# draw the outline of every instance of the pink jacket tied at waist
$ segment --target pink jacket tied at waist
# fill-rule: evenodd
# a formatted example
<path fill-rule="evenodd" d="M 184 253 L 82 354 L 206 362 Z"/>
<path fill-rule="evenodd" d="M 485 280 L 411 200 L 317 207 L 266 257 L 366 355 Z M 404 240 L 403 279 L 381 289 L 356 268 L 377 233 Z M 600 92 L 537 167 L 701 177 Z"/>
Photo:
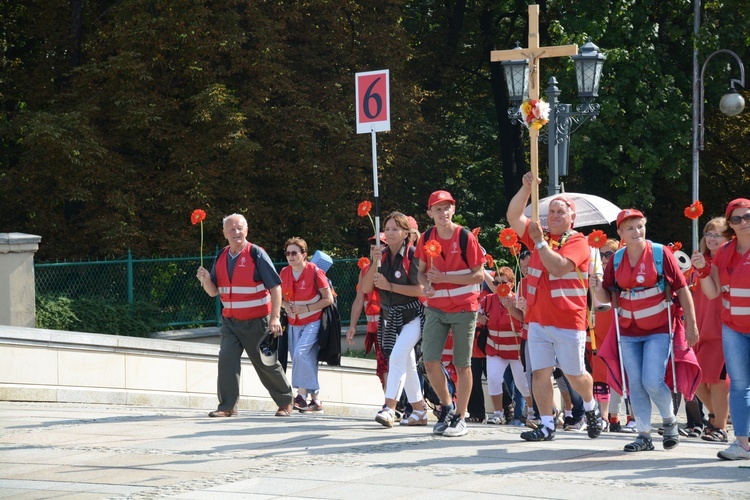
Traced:
<path fill-rule="evenodd" d="M 688 401 L 693 399 L 697 388 L 701 380 L 701 370 L 693 349 L 687 346 L 683 321 L 674 321 L 675 325 L 674 339 L 675 365 L 677 384 L 677 389 Z M 614 320 L 603 343 L 598 352 L 598 356 L 603 360 L 607 367 L 607 382 L 613 390 L 622 395 L 622 377 L 617 342 L 616 326 Z M 673 390 L 672 364 L 670 360 L 667 364 L 665 380 L 670 389 Z M 680 314 L 681 309 L 677 308 Z"/>

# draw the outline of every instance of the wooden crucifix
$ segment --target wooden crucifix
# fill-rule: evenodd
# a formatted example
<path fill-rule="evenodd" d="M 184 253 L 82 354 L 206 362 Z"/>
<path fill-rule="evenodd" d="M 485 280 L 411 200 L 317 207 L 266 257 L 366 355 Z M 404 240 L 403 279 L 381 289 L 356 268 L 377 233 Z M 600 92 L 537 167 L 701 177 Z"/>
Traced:
<path fill-rule="evenodd" d="M 577 54 L 578 48 L 576 44 L 571 45 L 544 47 L 539 47 L 539 25 L 538 21 L 539 13 L 539 5 L 534 4 L 528 6 L 529 24 L 528 49 L 514 50 L 491 51 L 491 62 L 498 62 L 508 60 L 516 60 L 522 58 L 529 60 L 529 99 L 534 100 L 539 99 L 540 76 L 540 63 L 539 59 L 544 58 L 571 56 Z M 535 180 L 538 176 L 538 147 L 539 131 L 532 128 L 529 130 L 530 140 L 530 155 L 531 171 Z M 537 182 L 532 182 L 531 202 L 532 206 L 532 220 L 539 221 L 539 192 Z"/>

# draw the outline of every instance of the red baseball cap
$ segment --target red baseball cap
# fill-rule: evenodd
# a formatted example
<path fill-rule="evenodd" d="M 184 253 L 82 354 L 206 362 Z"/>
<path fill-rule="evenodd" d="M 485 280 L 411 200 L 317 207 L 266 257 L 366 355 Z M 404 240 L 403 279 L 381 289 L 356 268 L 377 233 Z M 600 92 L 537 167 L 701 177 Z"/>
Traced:
<path fill-rule="evenodd" d="M 446 201 L 452 202 L 450 203 L 455 204 L 455 201 L 449 192 L 443 190 L 439 190 L 432 193 L 429 198 L 428 203 L 428 210 L 435 204 Z"/>
<path fill-rule="evenodd" d="M 750 200 L 743 198 L 739 198 L 730 202 L 727 207 L 725 214 L 725 216 L 728 220 L 735 208 L 746 208 L 744 207 L 750 208 Z"/>
<path fill-rule="evenodd" d="M 563 195 L 560 195 L 550 200 L 550 204 L 553 202 L 557 201 L 561 201 L 562 202 L 568 206 L 574 215 L 576 212 L 576 206 L 573 200 Z"/>
<path fill-rule="evenodd" d="M 407 216 L 408 224 L 409 222 L 409 227 L 413 229 L 417 229 L 418 231 L 418 224 L 414 217 L 410 216 Z"/>
<path fill-rule="evenodd" d="M 636 209 L 623 209 L 618 215 L 616 221 L 617 228 L 619 229 L 620 225 L 626 220 L 632 218 L 645 218 L 642 212 Z"/>

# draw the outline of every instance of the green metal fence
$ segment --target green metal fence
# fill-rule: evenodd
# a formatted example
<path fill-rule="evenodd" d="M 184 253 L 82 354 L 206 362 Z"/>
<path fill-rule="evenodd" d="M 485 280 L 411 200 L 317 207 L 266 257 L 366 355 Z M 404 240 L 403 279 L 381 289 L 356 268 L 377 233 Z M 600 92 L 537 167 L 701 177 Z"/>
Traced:
<path fill-rule="evenodd" d="M 121 259 L 46 263 L 35 264 L 36 295 L 63 296 L 71 299 L 84 298 L 98 298 L 124 304 L 150 303 L 158 307 L 160 316 L 157 321 L 164 329 L 170 329 L 191 326 L 213 326 L 219 324 L 221 311 L 219 298 L 212 299 L 204 292 L 194 274 L 199 264 L 199 256 L 141 259 L 134 258 L 129 251 L 127 257 Z M 356 259 L 340 259 L 334 261 L 327 274 L 334 285 L 343 324 L 348 325 L 359 272 Z M 215 255 L 204 255 L 204 265 L 210 268 Z M 274 262 L 276 270 L 286 266 L 287 262 Z"/>

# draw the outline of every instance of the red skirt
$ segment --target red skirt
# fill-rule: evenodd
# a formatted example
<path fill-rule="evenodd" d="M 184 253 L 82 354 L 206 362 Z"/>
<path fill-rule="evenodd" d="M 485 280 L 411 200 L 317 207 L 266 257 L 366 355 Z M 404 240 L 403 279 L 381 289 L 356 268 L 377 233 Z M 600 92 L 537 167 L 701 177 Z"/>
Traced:
<path fill-rule="evenodd" d="M 706 340 L 700 340 L 693 348 L 702 371 L 701 383 L 713 384 L 721 382 L 720 377 L 724 369 L 725 361 L 721 339 L 708 339 Z"/>

